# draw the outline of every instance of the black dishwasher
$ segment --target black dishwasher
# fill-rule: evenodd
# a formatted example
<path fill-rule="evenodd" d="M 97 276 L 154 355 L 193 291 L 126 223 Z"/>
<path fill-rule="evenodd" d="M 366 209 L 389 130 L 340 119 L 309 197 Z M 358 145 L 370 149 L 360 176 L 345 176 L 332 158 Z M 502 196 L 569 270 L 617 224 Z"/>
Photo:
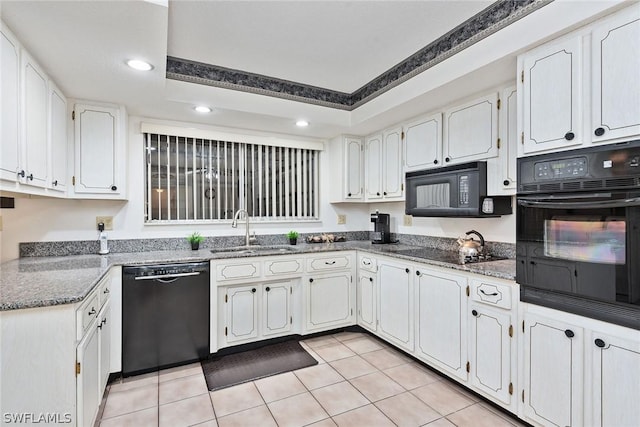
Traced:
<path fill-rule="evenodd" d="M 122 374 L 126 376 L 178 365 L 206 358 L 209 354 L 210 302 L 210 275 L 208 262 L 137 266 L 123 266 L 122 337 Z"/>

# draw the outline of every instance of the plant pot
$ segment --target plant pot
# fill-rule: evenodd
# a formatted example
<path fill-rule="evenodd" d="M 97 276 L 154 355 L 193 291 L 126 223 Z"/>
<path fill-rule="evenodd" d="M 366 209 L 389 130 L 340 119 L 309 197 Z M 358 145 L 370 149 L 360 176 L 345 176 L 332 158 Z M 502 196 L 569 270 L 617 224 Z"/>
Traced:
<path fill-rule="evenodd" d="M 191 246 L 192 250 L 198 250 L 199 248 L 199 244 L 201 243 L 197 242 L 191 242 Z"/>
<path fill-rule="evenodd" d="M 297 238 L 289 238 L 290 245 L 296 245 L 297 243 Z"/>

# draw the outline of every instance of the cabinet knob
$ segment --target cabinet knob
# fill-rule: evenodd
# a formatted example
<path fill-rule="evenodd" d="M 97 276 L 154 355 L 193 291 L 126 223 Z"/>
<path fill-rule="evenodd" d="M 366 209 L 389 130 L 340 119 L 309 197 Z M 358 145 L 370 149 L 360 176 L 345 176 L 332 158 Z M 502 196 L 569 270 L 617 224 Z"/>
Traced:
<path fill-rule="evenodd" d="M 373 282 L 373 278 L 371 277 L 369 278 L 370 282 Z"/>
<path fill-rule="evenodd" d="M 604 135 L 605 131 L 606 130 L 602 127 L 599 127 L 595 129 L 594 133 L 596 136 L 600 136 Z"/>
<path fill-rule="evenodd" d="M 418 276 L 422 275 L 421 274 L 419 270 L 416 270 L 416 275 Z"/>
<path fill-rule="evenodd" d="M 383 195 L 386 196 L 387 194 L 387 192 L 383 192 Z"/>
<path fill-rule="evenodd" d="M 376 195 L 379 196 L 380 196 L 380 192 L 377 192 Z"/>
<path fill-rule="evenodd" d="M 267 292 L 271 291 L 270 290 L 270 287 L 266 287 L 265 290 Z"/>
<path fill-rule="evenodd" d="M 112 184 L 111 189 L 112 191 L 116 191 L 117 190 L 117 186 L 113 185 Z"/>
<path fill-rule="evenodd" d="M 309 281 L 311 284 L 313 282 L 313 278 L 310 278 Z"/>
<path fill-rule="evenodd" d="M 575 134 L 572 132 L 567 132 L 564 137 L 566 140 L 570 141 L 574 139 L 575 138 Z"/>
<path fill-rule="evenodd" d="M 472 314 L 473 316 L 477 316 L 478 314 L 479 313 L 475 310 L 472 310 Z"/>
<path fill-rule="evenodd" d="M 107 288 L 105 288 L 103 292 L 105 294 L 111 293 L 109 292 L 111 291 Z"/>
<path fill-rule="evenodd" d="M 448 157 L 446 157 L 445 160 L 445 162 L 449 162 L 452 160 Z"/>
<path fill-rule="evenodd" d="M 256 292 L 256 288 L 252 288 L 251 292 L 254 293 Z"/>
<path fill-rule="evenodd" d="M 409 273 L 410 271 L 409 267 L 408 269 L 407 267 L 405 270 L 406 273 Z"/>
<path fill-rule="evenodd" d="M 348 193 L 348 197 L 351 197 L 352 195 L 352 193 Z"/>
<path fill-rule="evenodd" d="M 56 180 L 52 182 L 53 186 L 57 186 L 58 184 L 58 180 Z"/>
<path fill-rule="evenodd" d="M 503 185 L 506 186 L 508 186 L 510 184 L 510 180 L 507 179 L 503 181 Z"/>
<path fill-rule="evenodd" d="M 96 313 L 96 311 L 94 307 L 92 307 L 90 311 L 88 313 L 89 316 L 97 314 Z"/>
<path fill-rule="evenodd" d="M 597 340 L 596 338 L 594 342 L 597 347 L 601 348 L 605 347 L 606 343 L 601 339 L 598 338 Z"/>
<path fill-rule="evenodd" d="M 569 338 L 573 338 L 575 335 L 573 331 L 569 329 L 568 329 L 564 331 L 565 335 Z"/>
<path fill-rule="evenodd" d="M 433 162 L 433 164 L 438 164 L 439 162 L 436 158 Z"/>
<path fill-rule="evenodd" d="M 26 174 L 24 170 L 20 170 L 22 171 L 17 172 L 17 176 L 20 177 L 24 178 Z"/>
<path fill-rule="evenodd" d="M 27 176 L 27 179 L 31 180 L 32 182 L 34 178 L 32 172 L 31 174 Z"/>

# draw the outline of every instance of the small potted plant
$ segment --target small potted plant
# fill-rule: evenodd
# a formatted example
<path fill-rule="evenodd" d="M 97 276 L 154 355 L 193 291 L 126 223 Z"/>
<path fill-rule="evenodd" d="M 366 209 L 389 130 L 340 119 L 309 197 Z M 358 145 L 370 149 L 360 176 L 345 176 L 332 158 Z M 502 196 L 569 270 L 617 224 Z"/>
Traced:
<path fill-rule="evenodd" d="M 186 238 L 190 242 L 192 250 L 198 250 L 200 244 L 204 239 L 203 235 L 202 237 L 199 232 L 194 232 Z"/>
<path fill-rule="evenodd" d="M 299 235 L 297 231 L 292 231 L 294 230 L 287 232 L 287 238 L 288 238 L 291 245 L 295 245 L 297 244 L 297 240 Z"/>

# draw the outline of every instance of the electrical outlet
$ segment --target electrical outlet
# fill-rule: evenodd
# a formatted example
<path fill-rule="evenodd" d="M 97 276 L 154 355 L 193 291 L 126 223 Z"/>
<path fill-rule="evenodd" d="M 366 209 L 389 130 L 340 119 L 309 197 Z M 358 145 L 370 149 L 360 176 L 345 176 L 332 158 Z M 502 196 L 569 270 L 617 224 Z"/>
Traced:
<path fill-rule="evenodd" d="M 105 231 L 109 230 L 113 230 L 113 217 L 111 216 L 97 216 L 96 219 L 96 230 L 97 228 L 99 223 L 103 223 Z"/>
<path fill-rule="evenodd" d="M 412 215 L 404 215 L 404 220 L 403 222 L 404 226 L 412 226 Z"/>
<path fill-rule="evenodd" d="M 337 219 L 337 224 L 340 225 L 346 224 L 346 214 L 338 214 Z"/>

